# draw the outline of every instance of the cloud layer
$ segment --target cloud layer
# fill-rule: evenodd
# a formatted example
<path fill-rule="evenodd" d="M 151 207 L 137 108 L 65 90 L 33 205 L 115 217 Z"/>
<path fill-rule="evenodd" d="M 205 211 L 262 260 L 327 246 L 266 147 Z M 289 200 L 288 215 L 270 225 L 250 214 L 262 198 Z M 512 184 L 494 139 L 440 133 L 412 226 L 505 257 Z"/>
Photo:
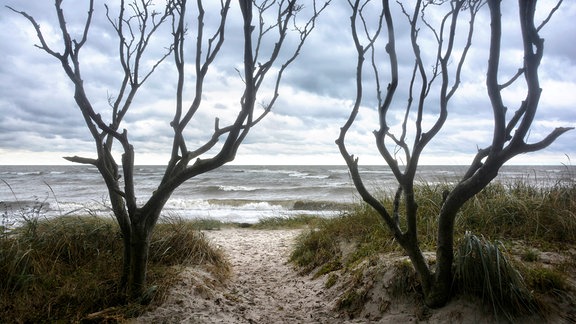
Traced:
<path fill-rule="evenodd" d="M 252 131 L 239 151 L 235 163 L 250 164 L 343 164 L 334 142 L 351 111 L 355 93 L 356 56 L 350 32 L 350 8 L 345 1 L 334 1 L 321 17 L 297 61 L 286 72 L 274 110 Z M 35 32 L 27 19 L 3 7 L 0 16 L 0 42 L 3 46 L 4 62 L 0 67 L 0 164 L 63 164 L 62 155 L 94 156 L 90 135 L 74 102 L 73 89 L 57 61 L 33 45 L 38 43 Z M 486 5 L 478 18 L 473 47 L 464 66 L 462 83 L 450 105 L 448 120 L 444 128 L 424 152 L 422 162 L 430 164 L 468 164 L 477 149 L 490 143 L 493 124 L 485 86 L 489 24 Z M 546 48 L 540 71 L 540 83 L 543 90 L 540 107 L 528 141 L 537 141 L 558 126 L 576 127 L 576 50 L 574 22 L 576 18 L 576 3 L 565 1 L 542 32 Z M 168 158 L 172 132 L 169 123 L 174 113 L 175 77 L 172 60 L 168 59 L 147 82 L 137 98 L 123 125 L 128 130 L 136 151 L 136 162 L 142 164 L 165 164 Z M 206 80 L 202 107 L 186 132 L 189 145 L 199 145 L 209 138 L 216 116 L 224 122 L 232 119 L 240 101 L 242 82 L 236 70 L 242 66 L 239 9 L 233 0 L 226 44 Z M 84 81 L 94 105 L 105 116 L 109 113 L 108 98 L 116 95 L 121 76 L 115 55 L 117 39 L 106 18 L 104 6 L 98 1 L 95 10 L 95 17 L 81 62 Z M 381 164 L 374 142 L 373 130 L 378 128 L 375 90 L 368 85 L 356 123 L 347 137 L 350 152 L 358 156 L 362 164 Z M 511 77 L 521 65 L 522 61 L 515 9 L 511 1 L 506 1 L 501 72 L 502 81 Z M 511 162 L 519 164 L 559 164 L 576 157 L 576 130 L 566 134 L 544 151 L 518 157 Z M 404 26 L 397 31 L 401 81 L 390 121 L 401 122 L 408 94 L 407 90 L 413 62 L 408 42 L 409 30 Z M 55 20 L 54 6 L 48 1 L 25 2 L 10 0 L 6 4 L 35 16 L 50 44 L 58 50 L 61 39 Z M 65 5 L 70 30 L 79 32 L 86 12 L 85 3 L 71 1 Z M 524 95 L 524 88 L 511 88 L 504 96 L 511 115 Z M 170 35 L 156 37 L 148 62 L 162 55 Z M 421 47 L 426 56 L 435 51 L 432 38 L 422 30 Z M 188 86 L 184 95 L 188 104 L 192 100 L 194 73 L 189 63 Z M 385 55 L 381 55 L 381 76 L 385 86 L 388 67 Z M 266 102 L 272 96 L 271 87 L 266 87 L 257 101 Z M 436 112 L 431 106 L 423 125 L 434 120 Z M 542 12 L 547 11 L 554 3 L 542 1 Z M 395 6 L 395 20 L 406 19 Z M 213 9 L 207 5 L 207 15 L 215 15 Z M 189 34 L 189 47 L 193 43 L 194 35 Z M 215 22 L 215 16 L 209 16 L 208 22 Z M 190 25 L 194 23 L 194 14 L 190 15 Z M 433 21 L 438 17 L 431 14 L 428 18 Z M 372 78 L 367 69 L 367 80 Z M 540 21 L 547 16 L 540 14 Z"/>

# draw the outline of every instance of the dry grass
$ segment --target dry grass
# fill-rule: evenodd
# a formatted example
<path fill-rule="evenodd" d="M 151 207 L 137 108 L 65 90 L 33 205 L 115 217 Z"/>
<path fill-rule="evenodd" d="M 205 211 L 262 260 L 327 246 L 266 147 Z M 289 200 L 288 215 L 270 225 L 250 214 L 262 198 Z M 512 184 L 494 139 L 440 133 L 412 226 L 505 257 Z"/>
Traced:
<path fill-rule="evenodd" d="M 101 315 L 91 318 L 117 321 L 139 315 L 147 306 L 127 303 L 118 286 L 121 266 L 122 244 L 119 229 L 113 219 L 88 216 L 63 216 L 50 219 L 29 218 L 24 225 L 8 235 L 4 235 L 0 240 L 0 318 L 9 318 L 16 322 L 51 322 L 56 321 L 77 322 L 94 313 Z M 220 252 L 211 247 L 202 235 L 190 224 L 174 217 L 157 224 L 151 243 L 148 276 L 148 284 L 155 293 L 152 299 L 152 305 L 160 303 L 183 266 L 192 264 L 206 266 L 218 276 L 224 279 L 229 273 L 230 268 Z"/>
<path fill-rule="evenodd" d="M 550 293 L 558 297 L 568 288 L 561 280 L 570 271 L 570 266 L 543 269 L 524 267 L 509 254 L 505 247 L 521 240 L 524 246 L 552 251 L 567 251 L 576 244 L 576 183 L 560 183 L 552 187 L 535 187 L 520 181 L 510 185 L 492 184 L 466 204 L 460 211 L 456 222 L 455 237 L 461 238 L 456 260 L 458 287 L 459 293 L 481 297 L 497 313 L 512 316 L 541 310 L 543 306 L 535 297 Z M 306 232 L 298 238 L 297 245 L 291 256 L 291 261 L 304 273 L 313 272 L 323 274 L 336 270 L 351 271 L 362 262 L 383 254 L 401 252 L 401 249 L 375 212 L 364 204 L 339 217 L 319 223 L 318 228 Z M 419 208 L 418 230 L 422 248 L 433 252 L 437 233 L 437 217 L 442 200 L 442 192 L 448 188 L 446 184 L 434 185 L 423 184 L 417 187 L 416 195 Z M 536 257 L 527 252 L 527 247 L 517 259 L 527 258 L 532 260 Z M 393 197 L 389 194 L 383 198 L 384 204 L 391 206 Z M 534 297 L 529 291 L 536 291 L 540 294 Z M 466 233 L 482 234 L 482 238 Z"/>

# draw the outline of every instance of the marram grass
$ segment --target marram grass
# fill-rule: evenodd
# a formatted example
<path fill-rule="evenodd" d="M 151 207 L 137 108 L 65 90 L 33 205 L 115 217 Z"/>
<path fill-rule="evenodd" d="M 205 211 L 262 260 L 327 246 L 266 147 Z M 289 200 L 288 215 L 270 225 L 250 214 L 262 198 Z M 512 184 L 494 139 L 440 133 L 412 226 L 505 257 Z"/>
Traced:
<path fill-rule="evenodd" d="M 511 321 L 515 315 L 536 313 L 540 310 L 538 303 L 532 294 L 524 279 L 504 251 L 503 245 L 498 241 L 492 242 L 467 232 L 457 245 L 454 267 L 455 282 L 458 290 L 463 293 L 480 297 L 483 301 L 491 306 L 495 314 L 503 314 Z"/>
<path fill-rule="evenodd" d="M 530 295 L 531 290 L 544 291 L 550 285 L 555 294 L 567 285 L 562 285 L 562 275 L 553 275 L 562 269 L 545 272 L 517 266 L 505 251 L 503 246 L 519 240 L 527 247 L 556 251 L 567 249 L 576 244 L 576 182 L 560 183 L 552 187 L 531 186 L 525 182 L 518 182 L 509 185 L 496 183 L 490 185 L 464 205 L 456 217 L 455 237 L 461 239 L 455 265 L 458 269 L 455 286 L 459 288 L 461 293 L 480 296 L 496 312 L 508 316 L 539 311 L 542 306 Z M 363 260 L 368 260 L 379 254 L 402 251 L 399 246 L 374 210 L 365 204 L 361 204 L 353 210 L 334 218 L 319 223 L 317 228 L 304 232 L 298 239 L 290 259 L 302 273 L 318 272 L 329 273 L 331 269 L 352 269 Z M 437 237 L 437 217 L 442 201 L 442 192 L 450 187 L 446 184 L 435 185 L 421 184 L 416 187 L 416 198 L 419 208 L 418 229 L 422 250 L 434 251 Z M 383 195 L 382 202 L 392 208 L 393 193 Z M 534 256 L 524 257 L 533 260 Z"/>
<path fill-rule="evenodd" d="M 10 319 L 14 322 L 78 322 L 89 314 L 106 309 L 112 310 L 108 315 L 120 320 L 139 315 L 146 307 L 138 304 L 127 304 L 125 297 L 118 289 L 121 268 L 122 242 L 118 226 L 112 218 L 85 216 L 63 216 L 49 219 L 30 218 L 23 226 L 0 238 L 0 319 Z M 217 278 L 223 279 L 229 275 L 230 267 L 220 251 L 214 249 L 192 225 L 175 217 L 157 224 L 151 241 L 148 271 L 148 285 L 158 288 L 152 303 L 160 303 L 170 285 L 183 265 L 196 264 L 207 265 Z"/>

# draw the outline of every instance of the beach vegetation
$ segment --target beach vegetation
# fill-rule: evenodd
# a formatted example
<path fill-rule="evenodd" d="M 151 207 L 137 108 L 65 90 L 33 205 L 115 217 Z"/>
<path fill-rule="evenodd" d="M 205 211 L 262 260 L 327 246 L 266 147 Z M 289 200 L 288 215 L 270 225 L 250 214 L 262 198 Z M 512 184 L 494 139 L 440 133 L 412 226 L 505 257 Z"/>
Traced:
<path fill-rule="evenodd" d="M 152 236 L 162 210 L 174 191 L 185 181 L 215 169 L 235 159 L 238 149 L 252 128 L 269 113 L 277 101 L 283 74 L 298 56 L 306 40 L 315 27 L 316 19 L 331 1 L 306 2 L 305 6 L 299 1 L 238 1 L 238 8 L 230 11 L 232 0 L 212 2 L 205 8 L 203 1 L 192 2 L 171 0 L 161 4 L 150 1 L 121 1 L 113 5 L 105 3 L 104 10 L 96 10 L 94 1 L 88 1 L 82 13 L 68 11 L 62 0 L 54 0 L 54 28 L 42 28 L 31 13 L 7 7 L 29 21 L 37 36 L 37 47 L 57 61 L 73 86 L 75 102 L 95 147 L 95 157 L 68 156 L 67 160 L 76 163 L 91 165 L 97 168 L 107 187 L 111 207 L 120 229 L 120 237 L 123 245 L 120 286 L 131 299 L 140 299 L 148 289 L 146 281 Z M 135 107 L 143 102 L 139 95 L 143 92 L 155 92 L 158 86 L 147 88 L 156 71 L 171 63 L 174 100 L 172 111 L 164 123 L 169 130 L 172 145 L 168 144 L 164 175 L 152 193 L 144 199 L 137 192 L 137 179 L 134 174 L 135 157 L 137 153 L 138 134 L 134 135 L 126 119 L 140 118 L 142 110 Z M 208 124 L 200 112 L 210 108 L 203 104 L 205 97 L 204 87 L 210 78 L 219 78 L 218 69 L 210 68 L 220 55 L 225 42 L 232 38 L 229 33 L 236 33 L 238 48 L 232 52 L 238 55 L 230 67 L 238 72 L 237 106 L 232 111 Z M 117 77 L 118 90 L 107 90 L 108 98 L 95 97 L 88 87 L 99 83 L 83 74 L 84 67 L 92 63 L 84 53 L 90 51 L 89 40 L 94 37 L 92 23 L 100 12 L 109 23 L 109 33 L 117 44 L 117 73 L 108 73 Z M 187 136 L 192 132 L 205 133 L 204 141 L 191 139 Z M 241 28 L 229 29 L 227 24 L 233 19 L 241 22 Z M 53 42 L 48 30 L 58 30 L 61 36 Z M 100 70 L 116 68 L 100 66 Z M 43 19 L 42 24 L 50 24 L 49 20 Z M 156 107 L 164 112 L 167 107 Z M 70 22 L 83 21 L 78 25 Z M 169 80 L 158 80 L 163 84 Z"/>
<path fill-rule="evenodd" d="M 194 224 L 175 217 L 160 220 L 151 238 L 148 270 L 150 286 L 138 300 L 127 300 L 117 280 L 121 273 L 123 243 L 119 226 L 112 217 L 78 216 L 60 216 L 53 218 L 29 218 L 20 226 L 0 237 L 0 317 L 3 322 L 27 323 L 54 322 L 120 322 L 139 315 L 148 308 L 162 303 L 168 290 L 175 282 L 181 269 L 187 266 L 201 267 L 212 274 L 217 281 L 224 282 L 230 274 L 231 267 L 221 250 L 214 248 L 196 228 Z"/>
<path fill-rule="evenodd" d="M 507 184 L 497 182 L 489 185 L 461 208 L 454 229 L 456 240 L 455 258 L 452 267 L 454 274 L 450 287 L 450 297 L 460 296 L 480 299 L 488 311 L 496 315 L 502 315 L 509 320 L 528 314 L 537 314 L 544 317 L 546 312 L 563 303 L 574 306 L 576 301 L 574 287 L 568 283 L 575 279 L 573 271 L 575 265 L 573 252 L 576 245 L 576 183 L 572 180 L 558 183 L 552 186 L 542 186 L 520 181 Z M 305 231 L 298 239 L 289 259 L 302 274 L 313 273 L 316 277 L 327 274 L 326 285 L 333 287 L 346 280 L 343 290 L 359 289 L 353 285 L 372 282 L 375 291 L 387 285 L 391 296 L 416 294 L 418 300 L 424 300 L 423 290 L 412 263 L 376 211 L 363 202 L 353 210 L 331 219 L 326 219 L 315 228 Z M 446 184 L 432 184 L 422 183 L 415 187 L 421 214 L 417 227 L 427 265 L 434 269 L 438 261 L 434 254 L 438 224 L 438 210 Z M 355 297 L 371 295 L 351 292 L 342 297 L 341 307 L 354 305 L 353 309 L 338 309 L 352 315 L 359 315 L 364 305 L 352 302 Z M 391 263 L 397 274 L 391 282 L 380 285 L 376 283 L 386 265 Z M 394 191 L 380 197 L 383 206 L 393 206 L 395 196 Z M 542 260 L 545 253 L 540 251 L 548 251 L 556 260 Z M 358 278 L 358 269 L 363 269 L 363 281 Z M 356 278 L 352 281 L 343 279 L 348 276 Z"/>
<path fill-rule="evenodd" d="M 466 204 L 489 215 L 470 220 L 485 224 L 475 235 L 484 235 L 493 228 L 506 228 L 505 237 L 516 237 L 518 229 L 524 225 L 519 215 L 531 212 L 538 205 L 528 205 L 522 195 L 536 188 L 510 188 L 505 192 L 498 186 L 489 186 L 505 163 L 522 154 L 543 150 L 573 127 L 558 127 L 537 138 L 530 134 L 540 102 L 539 68 L 544 56 L 544 39 L 540 36 L 563 1 L 541 13 L 536 0 L 518 1 L 515 15 L 501 8 L 500 0 L 419 1 L 411 2 L 350 1 L 352 42 L 357 54 L 355 97 L 349 117 L 341 128 L 336 143 L 347 165 L 359 195 L 378 215 L 378 228 L 383 223 L 392 234 L 391 241 L 400 246 L 410 259 L 421 285 L 426 305 L 433 308 L 444 306 L 450 299 L 454 278 L 456 228 L 466 212 Z M 430 188 L 416 186 L 419 167 L 428 146 L 447 125 L 449 111 L 462 105 L 454 103 L 460 86 L 471 68 L 466 64 L 469 53 L 486 55 L 485 78 L 486 96 L 485 107 L 494 120 L 489 127 L 490 139 L 478 149 L 460 180 L 446 185 L 443 191 L 428 201 L 421 196 Z M 361 172 L 358 158 L 351 153 L 346 141 L 347 133 L 357 134 L 356 122 L 366 105 L 375 106 L 379 128 L 373 132 L 375 148 L 395 177 L 397 186 L 388 205 L 366 186 L 365 181 L 377 181 L 373 176 Z M 503 75 L 501 46 L 504 21 L 507 25 L 515 22 L 516 28 L 505 32 L 514 33 L 518 40 L 518 69 L 516 75 Z M 551 210 L 539 213 L 542 219 L 535 219 L 532 225 L 537 237 L 555 236 L 568 240 L 573 234 L 557 226 L 558 233 L 548 233 L 549 226 L 543 219 L 549 219 L 556 224 L 570 218 L 565 215 L 550 216 Z M 488 191 L 495 191 L 506 197 L 516 193 L 519 200 L 510 205 L 496 201 L 489 202 L 482 207 L 473 205 L 478 202 L 477 195 L 493 194 Z M 422 251 L 429 246 L 435 246 L 435 262 L 431 266 Z M 399 61 L 406 61 L 408 56 L 413 63 L 411 73 L 401 73 Z M 479 16 L 490 28 L 482 35 L 475 33 Z M 481 240 L 487 255 L 499 259 L 501 254 L 489 252 L 499 250 Z M 403 42 L 395 36 L 409 30 L 409 41 Z M 521 99 L 510 100 L 510 91 L 523 94 Z M 472 46 L 482 36 L 485 47 Z M 424 234 L 420 226 L 423 222 L 429 224 Z M 323 242 L 328 249 L 335 247 L 328 242 Z M 358 250 L 361 257 L 367 252 Z M 362 230 L 374 234 L 371 229 Z M 426 52 L 420 49 L 425 44 Z"/>

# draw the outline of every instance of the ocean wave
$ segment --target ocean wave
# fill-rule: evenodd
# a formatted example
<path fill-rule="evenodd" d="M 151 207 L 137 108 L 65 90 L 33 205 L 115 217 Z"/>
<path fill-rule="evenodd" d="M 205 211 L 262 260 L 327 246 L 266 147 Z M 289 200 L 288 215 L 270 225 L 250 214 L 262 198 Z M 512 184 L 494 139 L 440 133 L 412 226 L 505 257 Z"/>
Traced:
<path fill-rule="evenodd" d="M 322 211 L 324 210 L 339 211 L 348 209 L 351 205 L 351 203 L 328 201 L 304 200 L 292 199 L 294 200 L 267 200 L 245 199 L 210 199 L 204 200 L 198 199 L 194 200 L 182 199 L 173 199 L 168 201 L 166 207 L 170 209 L 177 209 L 184 210 L 188 209 L 203 210 L 228 209 L 235 210 L 264 210 L 277 211 L 281 210 L 292 211 L 301 211 L 305 210 L 312 211 Z"/>
<path fill-rule="evenodd" d="M 239 170 L 235 172 L 255 173 L 262 173 L 281 174 L 290 174 L 295 172 L 294 170 L 280 169 L 279 169 L 260 168 L 256 169 L 253 169 Z"/>
<path fill-rule="evenodd" d="M 256 188 L 243 186 L 239 186 L 230 185 L 226 186 L 218 186 L 218 190 L 227 192 L 230 191 L 254 191 L 259 190 Z"/>
<path fill-rule="evenodd" d="M 293 171 L 288 173 L 289 177 L 291 177 L 303 179 L 329 179 L 331 175 L 325 174 L 312 174 L 309 172 L 297 171 Z"/>
<path fill-rule="evenodd" d="M 250 169 L 241 172 L 252 173 L 277 174 L 282 174 L 287 175 L 290 177 L 300 178 L 307 179 L 326 179 L 330 176 L 326 174 L 313 174 L 311 173 L 318 173 L 314 171 L 291 170 L 287 169 L 272 169 L 265 168 L 261 169 Z M 327 170 L 322 170 L 323 173 Z M 236 171 L 239 172 L 241 171 Z"/>
<path fill-rule="evenodd" d="M 11 173 L 9 174 L 14 174 L 18 176 L 23 176 L 36 175 L 40 175 L 45 174 L 41 171 L 26 171 L 24 172 L 19 172 Z"/>
<path fill-rule="evenodd" d="M 224 192 L 253 192 L 259 190 L 258 188 L 236 185 L 210 185 L 201 188 L 201 192 L 205 194 L 216 194 Z"/>
<path fill-rule="evenodd" d="M 171 198 L 165 206 L 170 209 L 208 210 L 215 209 L 243 209 L 248 210 L 252 209 L 267 210 L 276 210 L 284 208 L 289 206 L 279 202 L 243 199 L 210 199 L 206 200 L 198 199 L 193 200 L 177 198 Z"/>
<path fill-rule="evenodd" d="M 272 215 L 282 213 L 308 213 L 321 214 L 337 212 L 348 203 L 354 203 L 360 200 L 357 192 L 350 178 L 347 166 L 229 166 L 202 175 L 184 183 L 174 194 L 165 207 L 167 211 L 189 215 L 215 215 L 237 219 L 257 215 Z M 15 196 L 26 205 L 45 202 L 41 210 L 55 215 L 71 212 L 78 214 L 110 214 L 108 194 L 106 187 L 96 168 L 84 166 L 4 166 L 1 171 L 1 177 L 9 186 L 0 186 L 0 201 L 13 201 Z M 520 167 L 512 166 L 501 169 L 498 180 L 507 183 L 512 183 L 520 178 L 540 186 L 554 185 L 557 181 L 574 181 L 576 167 Z M 139 205 L 146 202 L 162 178 L 164 168 L 157 166 L 138 166 L 135 181 Z M 365 166 L 359 171 L 367 177 L 371 189 L 382 191 L 396 189 L 397 184 L 391 171 L 384 166 Z M 418 180 L 429 183 L 457 181 L 456 175 L 463 173 L 463 167 L 438 166 L 430 167 L 422 166 Z M 20 211 L 14 202 L 0 207 L 0 214 L 9 208 Z"/>
<path fill-rule="evenodd" d="M 394 173 L 390 170 L 364 170 L 360 169 L 359 172 L 362 174 L 380 174 L 393 175 Z"/>
<path fill-rule="evenodd" d="M 322 211 L 326 210 L 333 211 L 343 211 L 351 209 L 352 204 L 348 203 L 344 203 L 329 201 L 320 201 L 302 200 L 298 200 L 293 202 L 292 210 Z"/>

